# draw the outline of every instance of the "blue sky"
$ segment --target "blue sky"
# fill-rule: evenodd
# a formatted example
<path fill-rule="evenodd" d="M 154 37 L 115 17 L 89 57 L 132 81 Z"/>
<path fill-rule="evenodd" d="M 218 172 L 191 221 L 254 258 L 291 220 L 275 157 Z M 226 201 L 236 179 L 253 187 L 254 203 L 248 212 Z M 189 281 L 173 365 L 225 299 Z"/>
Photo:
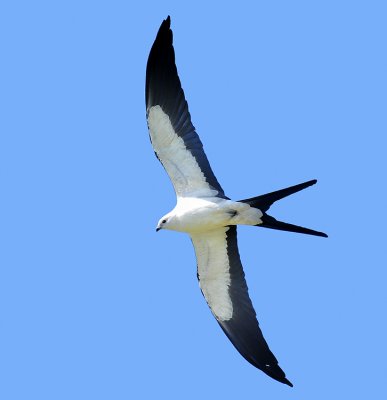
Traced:
<path fill-rule="evenodd" d="M 188 5 L 178 1 L 118 2 L 18 2 L 0 5 L 1 71 L 0 79 L 1 133 L 0 159 L 1 189 L 0 366 L 2 399 L 178 399 L 237 398 L 296 399 L 381 398 L 385 397 L 386 321 L 386 117 L 386 5 L 381 1 L 192 2 Z M 188 236 L 170 232 L 154 233 L 157 220 L 174 206 L 175 198 L 169 179 L 152 153 L 145 120 L 144 87 L 146 60 L 160 23 L 170 13 L 172 20 L 178 69 L 196 127 L 216 175 L 229 196 L 236 199 L 258 195 L 317 177 L 319 184 L 278 203 L 270 211 L 279 219 L 327 232 L 329 239 L 244 227 L 239 230 L 239 246 L 250 291 L 265 337 L 295 388 L 279 384 L 248 364 L 234 349 L 213 319 L 198 288 L 194 253 Z"/>

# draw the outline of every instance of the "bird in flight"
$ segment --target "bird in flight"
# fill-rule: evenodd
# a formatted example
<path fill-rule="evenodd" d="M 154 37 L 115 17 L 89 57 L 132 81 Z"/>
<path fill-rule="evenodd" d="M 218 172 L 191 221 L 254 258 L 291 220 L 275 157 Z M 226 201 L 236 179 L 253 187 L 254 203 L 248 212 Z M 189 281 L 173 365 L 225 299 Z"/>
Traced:
<path fill-rule="evenodd" d="M 166 229 L 188 233 L 194 246 L 197 262 L 197 275 L 202 293 L 215 318 L 226 335 L 242 356 L 251 364 L 279 382 L 292 386 L 269 347 L 260 329 L 252 303 L 250 299 L 237 244 L 237 225 L 248 225 L 301 233 L 318 236 L 327 237 L 324 233 L 279 221 L 266 213 L 274 202 L 315 184 L 317 180 L 311 180 L 307 182 L 259 196 L 239 201 L 234 201 L 227 197 L 212 170 L 198 135 L 192 123 L 187 103 L 176 68 L 172 34 L 169 15 L 162 23 L 150 52 L 146 70 L 146 114 L 151 142 L 156 155 L 168 174 L 173 184 L 177 199 L 175 208 L 159 220 L 156 230 Z"/>

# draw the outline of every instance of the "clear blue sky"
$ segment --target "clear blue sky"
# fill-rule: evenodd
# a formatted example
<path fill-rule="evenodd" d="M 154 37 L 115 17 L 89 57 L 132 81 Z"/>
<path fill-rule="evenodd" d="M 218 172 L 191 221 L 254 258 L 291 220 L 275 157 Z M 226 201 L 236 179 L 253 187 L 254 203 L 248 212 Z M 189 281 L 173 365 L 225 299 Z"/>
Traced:
<path fill-rule="evenodd" d="M 1 70 L 0 79 L 1 268 L 0 287 L 0 398 L 5 399 L 236 399 L 380 399 L 386 397 L 386 170 L 387 99 L 386 70 L 386 2 L 360 1 L 195 2 L 151 1 L 142 2 L 92 1 L 28 2 L 16 1 L 0 5 Z M 279 384 L 248 364 L 233 348 L 213 318 L 198 288 L 194 253 L 188 236 L 170 232 L 154 233 L 157 220 L 174 206 L 175 198 L 169 179 L 153 154 L 145 121 L 144 88 L 146 60 L 160 23 L 169 13 L 172 19 L 178 68 L 196 127 L 218 179 L 229 196 L 236 199 L 258 195 L 317 177 L 318 184 L 277 204 L 271 211 L 276 218 L 328 232 L 328 239 L 246 227 L 239 229 L 239 246 L 250 290 L 263 332 L 294 388 Z"/>

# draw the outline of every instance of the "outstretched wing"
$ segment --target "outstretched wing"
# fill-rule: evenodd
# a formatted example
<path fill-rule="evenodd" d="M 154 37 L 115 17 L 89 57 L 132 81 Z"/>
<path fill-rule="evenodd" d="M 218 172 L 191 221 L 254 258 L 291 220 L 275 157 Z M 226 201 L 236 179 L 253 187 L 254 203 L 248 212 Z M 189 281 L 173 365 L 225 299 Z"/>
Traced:
<path fill-rule="evenodd" d="M 223 228 L 199 234 L 191 235 L 196 254 L 198 269 L 198 277 L 201 290 L 213 314 L 223 330 L 235 347 L 246 360 L 273 378 L 292 387 L 279 365 L 277 360 L 269 348 L 260 329 L 252 303 L 249 297 L 248 290 L 238 251 L 236 225 Z"/>
<path fill-rule="evenodd" d="M 156 155 L 166 170 L 173 184 L 177 197 L 194 196 L 198 197 L 214 196 L 225 197 L 224 192 L 212 171 L 201 142 L 192 123 L 188 107 L 177 72 L 174 50 L 172 43 L 173 37 L 170 27 L 170 16 L 162 23 L 149 55 L 146 73 L 146 87 L 145 91 L 147 118 L 151 141 Z"/>

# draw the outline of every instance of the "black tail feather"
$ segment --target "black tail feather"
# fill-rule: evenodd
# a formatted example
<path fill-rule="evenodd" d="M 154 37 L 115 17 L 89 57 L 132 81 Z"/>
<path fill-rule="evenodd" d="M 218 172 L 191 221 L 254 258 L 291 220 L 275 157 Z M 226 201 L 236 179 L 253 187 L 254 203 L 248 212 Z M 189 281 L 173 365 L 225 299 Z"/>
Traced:
<path fill-rule="evenodd" d="M 314 179 L 300 184 L 296 185 L 283 189 L 269 193 L 255 197 L 243 200 L 240 200 L 240 202 L 247 203 L 251 206 L 259 209 L 263 212 L 267 211 L 273 203 L 283 198 L 295 193 L 308 187 L 315 184 L 318 181 Z"/>
<path fill-rule="evenodd" d="M 256 225 L 257 226 L 273 229 L 286 231 L 306 234 L 323 237 L 329 237 L 325 233 L 313 230 L 299 226 L 291 224 L 276 220 L 275 218 L 268 215 L 264 214 L 261 219 L 262 219 L 262 224 Z"/>
<path fill-rule="evenodd" d="M 255 226 L 259 226 L 279 230 L 294 232 L 306 234 L 323 237 L 328 237 L 325 233 L 317 231 L 291 224 L 279 221 L 265 213 L 270 208 L 273 203 L 281 199 L 304 189 L 315 184 L 318 181 L 314 179 L 306 182 L 283 189 L 252 198 L 241 200 L 240 201 L 260 210 L 263 212 L 262 223 Z"/>

